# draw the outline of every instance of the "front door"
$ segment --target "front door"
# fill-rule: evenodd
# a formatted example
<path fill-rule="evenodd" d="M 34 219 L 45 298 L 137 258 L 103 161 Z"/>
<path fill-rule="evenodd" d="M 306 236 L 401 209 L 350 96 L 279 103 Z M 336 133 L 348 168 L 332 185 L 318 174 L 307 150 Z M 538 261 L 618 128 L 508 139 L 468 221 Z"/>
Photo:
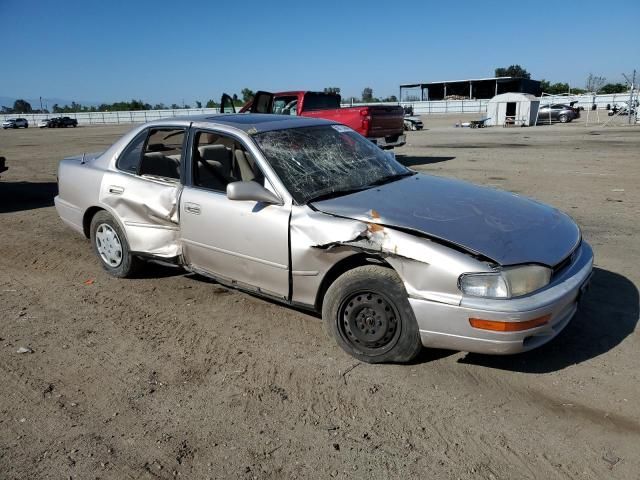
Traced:
<path fill-rule="evenodd" d="M 187 262 L 196 271 L 201 271 L 231 283 L 284 299 L 289 297 L 289 259 L 288 234 L 291 205 L 269 205 L 253 201 L 233 201 L 226 197 L 226 185 L 235 181 L 256 181 L 273 190 L 254 159 L 255 151 L 251 152 L 238 137 L 220 132 L 202 130 L 193 132 L 191 143 L 191 177 L 183 189 L 180 202 L 180 224 L 184 255 Z"/>

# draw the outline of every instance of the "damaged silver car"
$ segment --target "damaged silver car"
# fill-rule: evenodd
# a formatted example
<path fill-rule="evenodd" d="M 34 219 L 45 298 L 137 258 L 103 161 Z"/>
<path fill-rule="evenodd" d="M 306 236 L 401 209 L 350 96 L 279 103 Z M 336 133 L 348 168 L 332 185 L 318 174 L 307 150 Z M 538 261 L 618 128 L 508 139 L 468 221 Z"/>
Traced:
<path fill-rule="evenodd" d="M 145 259 L 174 264 L 228 285 L 321 313 L 328 330 L 345 351 L 365 362 L 407 362 L 424 346 L 494 354 L 518 353 L 537 347 L 554 338 L 570 321 L 592 273 L 593 254 L 576 224 L 565 213 L 520 196 L 445 178 L 415 173 L 348 127 L 319 119 L 247 114 L 170 118 L 145 124 L 127 134 L 104 153 L 67 158 L 59 165 L 59 194 L 54 201 L 61 220 L 90 239 L 99 260 L 108 272 L 119 277 L 131 276 Z"/>

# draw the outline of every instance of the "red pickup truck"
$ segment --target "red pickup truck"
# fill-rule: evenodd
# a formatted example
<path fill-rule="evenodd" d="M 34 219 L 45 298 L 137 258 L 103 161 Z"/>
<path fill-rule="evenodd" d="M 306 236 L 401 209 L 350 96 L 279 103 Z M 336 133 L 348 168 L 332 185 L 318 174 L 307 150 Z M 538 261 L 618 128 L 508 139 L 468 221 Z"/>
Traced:
<path fill-rule="evenodd" d="M 341 98 L 339 94 L 307 91 L 294 91 L 274 93 L 259 91 L 255 95 L 253 100 L 241 108 L 240 112 L 267 113 L 304 116 L 321 118 L 338 122 L 351 128 L 372 141 L 382 148 L 387 149 L 404 145 L 406 141 L 404 133 L 404 113 L 403 108 L 397 105 L 385 105 L 361 106 L 341 108 L 340 104 Z"/>

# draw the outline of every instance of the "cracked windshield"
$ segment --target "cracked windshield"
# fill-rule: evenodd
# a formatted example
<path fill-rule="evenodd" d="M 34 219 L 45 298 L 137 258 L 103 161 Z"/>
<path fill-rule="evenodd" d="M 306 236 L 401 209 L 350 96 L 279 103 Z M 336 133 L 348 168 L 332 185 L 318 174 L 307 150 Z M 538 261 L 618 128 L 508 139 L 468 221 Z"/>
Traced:
<path fill-rule="evenodd" d="M 387 153 L 349 128 L 339 125 L 327 125 L 266 132 L 254 135 L 254 139 L 284 184 L 297 202 L 302 203 L 329 198 L 361 190 L 412 174 L 412 172 L 396 161 L 392 154 Z"/>

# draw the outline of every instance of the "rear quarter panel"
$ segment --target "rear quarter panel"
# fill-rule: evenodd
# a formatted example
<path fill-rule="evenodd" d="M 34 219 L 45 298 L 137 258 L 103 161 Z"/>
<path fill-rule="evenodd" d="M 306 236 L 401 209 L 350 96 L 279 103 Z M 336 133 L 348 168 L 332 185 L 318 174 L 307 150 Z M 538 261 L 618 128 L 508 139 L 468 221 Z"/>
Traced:
<path fill-rule="evenodd" d="M 60 161 L 58 172 L 58 195 L 55 200 L 57 211 L 64 222 L 79 232 L 83 232 L 83 215 L 88 208 L 99 204 L 99 198 L 101 183 L 104 171 L 96 166 L 91 159 L 83 164 L 80 157 L 72 157 Z"/>

